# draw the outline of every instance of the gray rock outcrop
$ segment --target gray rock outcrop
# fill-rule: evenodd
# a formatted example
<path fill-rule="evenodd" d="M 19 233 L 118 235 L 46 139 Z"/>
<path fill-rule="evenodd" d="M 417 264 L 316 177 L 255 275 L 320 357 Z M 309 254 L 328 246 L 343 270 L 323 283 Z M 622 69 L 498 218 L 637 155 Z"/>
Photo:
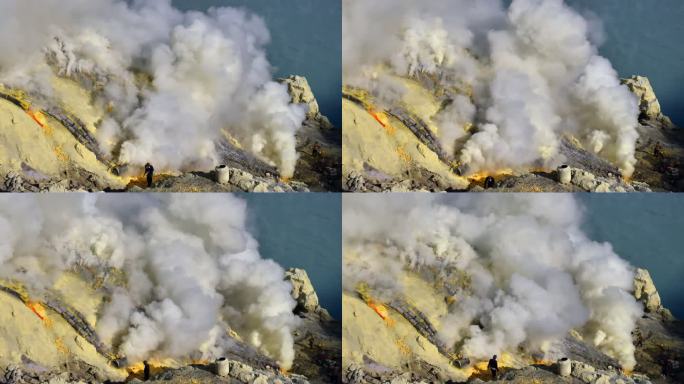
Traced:
<path fill-rule="evenodd" d="M 646 312 L 660 315 L 663 319 L 668 320 L 672 319 L 673 317 L 669 310 L 663 307 L 661 302 L 661 298 L 649 273 L 646 269 L 638 268 L 636 271 L 634 279 L 634 297 L 643 304 Z"/>
<path fill-rule="evenodd" d="M 306 119 L 296 134 L 297 140 L 297 150 L 299 157 L 295 171 L 294 178 L 307 184 L 314 190 L 341 191 L 341 152 L 340 133 L 326 117 L 321 112 L 317 101 L 306 78 L 299 76 L 292 76 L 277 80 L 287 86 L 293 103 L 307 105 Z"/>
<path fill-rule="evenodd" d="M 651 192 L 651 190 L 647 184 L 635 181 L 631 183 L 627 183 L 616 175 L 608 174 L 605 176 L 598 176 L 588 171 L 577 168 L 571 168 L 571 184 L 587 192 L 600 192 L 604 193 L 611 192 Z"/>
<path fill-rule="evenodd" d="M 292 293 L 293 298 L 297 301 L 298 305 L 303 311 L 314 312 L 320 309 L 318 297 L 305 270 L 296 268 L 291 268 L 286 271 L 285 277 L 287 281 L 291 283 L 293 288 Z"/>
<path fill-rule="evenodd" d="M 666 123 L 666 125 L 671 126 L 672 122 L 668 118 L 663 115 L 660 104 L 653 89 L 649 79 L 647 77 L 639 76 L 632 76 L 631 78 L 623 79 L 622 83 L 627 86 L 632 93 L 638 97 L 640 110 L 642 119 L 654 119 Z"/>
<path fill-rule="evenodd" d="M 304 104 L 309 108 L 306 115 L 308 119 L 316 121 L 320 123 L 322 129 L 328 129 L 332 128 L 332 124 L 330 122 L 320 111 L 319 105 L 306 78 L 301 76 L 293 75 L 283 79 L 279 79 L 280 83 L 287 85 L 289 93 L 292 99 L 292 103 L 299 104 Z"/>
<path fill-rule="evenodd" d="M 317 315 L 323 320 L 327 321 L 332 319 L 328 312 L 320 306 L 317 294 L 305 270 L 296 268 L 289 268 L 285 274 L 285 280 L 292 284 L 292 297 L 297 301 L 297 306 L 295 309 L 295 313 L 305 313 Z"/>

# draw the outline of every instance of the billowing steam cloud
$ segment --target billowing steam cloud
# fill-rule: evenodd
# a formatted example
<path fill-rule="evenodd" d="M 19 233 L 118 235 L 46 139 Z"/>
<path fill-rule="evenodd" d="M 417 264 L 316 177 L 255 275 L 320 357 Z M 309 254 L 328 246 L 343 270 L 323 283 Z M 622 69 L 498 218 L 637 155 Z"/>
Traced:
<path fill-rule="evenodd" d="M 443 281 L 446 295 L 455 298 L 447 314 L 440 319 L 440 337 L 449 346 L 462 345 L 461 350 L 467 356 L 482 359 L 503 351 L 515 352 L 520 345 L 530 352 L 560 353 L 557 342 L 573 328 L 606 353 L 617 358 L 626 369 L 634 368 L 635 363 L 631 332 L 643 310 L 630 293 L 633 289 L 633 268 L 612 251 L 610 244 L 593 242 L 580 229 L 582 207 L 569 195 L 548 196 L 538 195 L 480 196 L 448 198 L 422 196 L 397 195 L 393 196 L 345 196 L 343 216 L 344 250 L 344 282 L 346 290 L 353 291 L 361 283 L 367 283 L 374 294 L 386 300 L 402 295 L 405 289 L 399 277 L 403 271 L 413 271 L 429 281 Z"/>
<path fill-rule="evenodd" d="M 226 329 L 233 329 L 249 343 L 277 360 L 287 369 L 294 359 L 292 332 L 299 322 L 292 312 L 296 304 L 290 295 L 291 286 L 283 280 L 284 270 L 274 262 L 260 258 L 256 241 L 245 228 L 246 202 L 230 195 L 208 195 L 200 197 L 185 195 L 126 198 L 66 195 L 37 197 L 27 196 L 0 197 L 0 278 L 17 280 L 39 292 L 49 287 L 66 271 L 89 271 L 102 279 L 111 299 L 104 304 L 98 316 L 97 331 L 100 337 L 134 362 L 146 358 L 214 358 L 225 353 L 233 341 L 226 336 Z"/>
<path fill-rule="evenodd" d="M 343 16 L 343 67 L 345 84 L 370 90 L 381 102 L 393 102 L 402 92 L 388 76 L 415 77 L 419 74 L 431 76 L 454 100 L 430 119 L 439 129 L 438 135 L 445 151 L 468 167 L 469 172 L 498 170 L 503 168 L 552 167 L 563 161 L 559 151 L 560 142 L 566 133 L 576 136 L 587 149 L 617 164 L 625 177 L 633 174 L 638 110 L 636 98 L 620 83 L 616 72 L 607 60 L 598 55 L 596 45 L 599 38 L 595 25 L 564 4 L 563 0 L 514 0 L 506 10 L 500 0 L 432 0 L 419 2 L 408 0 L 345 0 Z M 467 141 L 456 151 L 454 141 L 467 135 Z M 477 128 L 474 133 L 466 132 L 472 123 Z"/>
<path fill-rule="evenodd" d="M 297 158 L 294 135 L 305 118 L 305 107 L 291 104 L 286 86 L 273 82 L 264 47 L 271 38 L 263 20 L 241 9 L 215 8 L 206 13 L 193 12 L 183 13 L 173 8 L 169 0 L 151 1 L 91 0 L 9 0 L 0 4 L 0 82 L 43 95 L 52 94 L 50 79 L 54 74 L 76 80 L 94 93 L 95 103 L 110 112 L 100 124 L 97 135 L 102 149 L 123 163 L 139 165 L 152 161 L 161 168 L 175 170 L 191 167 L 210 167 L 218 162 L 214 144 L 226 132 L 255 154 L 278 166 L 284 176 L 292 176 Z"/>

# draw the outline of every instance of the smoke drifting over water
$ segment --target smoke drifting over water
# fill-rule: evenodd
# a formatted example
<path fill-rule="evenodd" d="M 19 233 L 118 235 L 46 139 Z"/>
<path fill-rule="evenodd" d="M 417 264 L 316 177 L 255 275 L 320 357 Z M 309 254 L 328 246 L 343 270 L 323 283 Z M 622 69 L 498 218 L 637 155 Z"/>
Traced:
<path fill-rule="evenodd" d="M 617 164 L 626 177 L 634 172 L 638 108 L 636 98 L 623 86 L 609 61 L 598 55 L 597 46 L 601 34 L 595 19 L 583 17 L 559 0 L 513 0 L 507 10 L 500 0 L 433 0 L 417 2 L 408 0 L 345 0 L 343 12 L 343 83 L 368 89 L 382 103 L 395 103 L 404 91 L 393 76 L 414 77 L 419 74 L 434 77 L 452 99 L 431 120 L 439 129 L 438 136 L 445 151 L 468 167 L 469 172 L 498 170 L 504 168 L 555 167 L 564 160 L 559 153 L 560 142 L 566 134 L 572 134 L 581 141 L 585 148 Z M 460 149 L 455 149 L 455 141 L 467 137 Z M 476 132 L 465 131 L 471 124 L 475 124 Z"/>
<path fill-rule="evenodd" d="M 0 196 L 0 278 L 18 281 L 38 292 L 51 286 L 59 276 L 68 271 L 89 271 L 104 281 L 103 288 L 111 300 L 105 302 L 98 315 L 97 332 L 101 338 L 133 362 L 148 358 L 177 358 L 210 359 L 223 355 L 233 341 L 226 336 L 226 328 L 233 329 L 249 343 L 277 360 L 287 369 L 294 359 L 292 332 L 299 322 L 292 312 L 296 304 L 290 295 L 291 286 L 283 280 L 285 271 L 275 262 L 261 258 L 256 241 L 246 229 L 246 202 L 231 195 L 177 195 L 124 198 L 77 195 L 52 196 Z M 124 283 L 114 283 L 118 274 L 123 271 Z"/>
<path fill-rule="evenodd" d="M 8 0 L 0 5 L 0 82 L 46 96 L 53 93 L 50 79 L 55 75 L 75 80 L 94 94 L 94 104 L 109 112 L 101 122 L 97 134 L 102 149 L 121 162 L 141 165 L 152 160 L 158 167 L 174 170 L 196 167 L 205 168 L 213 166 L 218 161 L 214 143 L 227 132 L 247 149 L 278 166 L 284 176 L 292 176 L 297 158 L 294 135 L 305 119 L 305 107 L 291 104 L 286 86 L 273 82 L 265 49 L 271 37 L 262 19 L 241 9 L 213 8 L 206 13 L 194 12 L 184 13 L 172 7 L 170 1 L 72 0 Z"/>
<path fill-rule="evenodd" d="M 484 359 L 503 351 L 515 352 L 520 345 L 531 352 L 543 351 L 550 356 L 559 353 L 556 342 L 574 329 L 604 352 L 618 359 L 625 369 L 632 369 L 635 363 L 631 332 L 643 310 L 630 293 L 633 289 L 633 268 L 612 251 L 611 244 L 593 242 L 581 230 L 582 208 L 571 195 L 530 195 L 441 197 L 422 195 L 368 196 L 344 196 L 343 225 L 344 247 L 344 289 L 351 292 L 361 283 L 367 283 L 374 294 L 387 301 L 405 294 L 400 277 L 406 271 L 414 271 L 429 281 L 445 281 L 445 296 L 455 299 L 439 322 L 440 338 L 449 346 L 459 345 L 466 356 Z M 352 253 L 359 257 L 346 257 Z"/>

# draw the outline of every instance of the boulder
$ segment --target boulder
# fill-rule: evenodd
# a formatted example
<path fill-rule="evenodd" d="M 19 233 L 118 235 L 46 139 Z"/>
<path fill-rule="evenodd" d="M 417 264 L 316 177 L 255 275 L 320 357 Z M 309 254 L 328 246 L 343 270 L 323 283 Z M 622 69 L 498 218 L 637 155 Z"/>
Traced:
<path fill-rule="evenodd" d="M 638 268 L 636 271 L 634 281 L 634 294 L 635 298 L 643 303 L 647 312 L 657 312 L 661 307 L 661 300 L 656 288 L 648 271 L 644 269 Z"/>
<path fill-rule="evenodd" d="M 297 301 L 297 306 L 296 311 L 311 313 L 318 313 L 321 309 L 319 304 L 319 300 L 306 271 L 302 269 L 295 268 L 291 268 L 285 272 L 285 280 L 292 284 L 291 296 Z"/>
<path fill-rule="evenodd" d="M 230 361 L 230 365 L 229 369 L 230 373 L 230 376 L 235 378 L 243 382 L 247 383 L 251 383 L 255 377 L 255 373 L 253 372 L 253 368 L 250 366 L 237 361 Z"/>
<path fill-rule="evenodd" d="M 58 182 L 53 184 L 48 187 L 48 192 L 55 193 L 61 193 L 66 192 L 70 190 L 70 185 L 69 180 L 62 180 Z"/>
<path fill-rule="evenodd" d="M 357 365 L 352 363 L 347 369 L 345 375 L 346 382 L 350 384 L 358 384 L 363 383 L 364 377 L 364 373 L 363 368 Z"/>
<path fill-rule="evenodd" d="M 320 127 L 324 129 L 328 129 L 332 128 L 332 125 L 327 118 L 320 113 L 320 109 L 316 99 L 306 78 L 301 76 L 296 76 L 294 75 L 287 78 L 279 79 L 280 82 L 288 87 L 288 91 L 291 97 L 292 103 L 299 104 L 305 104 L 308 109 L 306 115 L 308 119 L 319 122 Z"/>
<path fill-rule="evenodd" d="M 391 186 L 390 191 L 391 192 L 398 193 L 407 192 L 411 192 L 412 188 L 412 181 L 410 180 L 404 180 Z"/>
<path fill-rule="evenodd" d="M 579 169 L 572 169 L 572 183 L 577 186 L 587 191 L 591 191 L 595 189 L 597 183 L 595 175 L 589 172 Z"/>
<path fill-rule="evenodd" d="M 661 315 L 664 319 L 668 320 L 673 318 L 669 310 L 663 307 L 661 302 L 661 298 L 649 273 L 646 269 L 638 268 L 636 271 L 634 279 L 634 297 L 639 301 L 643 303 L 646 312 Z"/>
<path fill-rule="evenodd" d="M 253 175 L 244 171 L 237 169 L 231 169 L 230 180 L 232 184 L 237 186 L 244 191 L 250 191 L 254 188 L 255 182 Z"/>
<path fill-rule="evenodd" d="M 314 119 L 320 115 L 320 111 L 319 106 L 306 77 L 293 75 L 280 80 L 281 83 L 286 85 L 291 98 L 292 103 L 299 104 L 306 104 L 308 108 L 307 116 Z"/>
<path fill-rule="evenodd" d="M 353 170 L 346 175 L 346 181 L 345 183 L 346 191 L 354 192 L 357 191 L 363 191 L 365 188 L 365 179 L 363 175 Z"/>
<path fill-rule="evenodd" d="M 632 76 L 631 78 L 622 80 L 622 83 L 627 86 L 630 91 L 639 99 L 639 106 L 642 116 L 654 119 L 662 119 L 663 115 L 662 114 L 661 107 L 649 80 L 648 78 L 641 76 Z"/>
<path fill-rule="evenodd" d="M 263 182 L 258 182 L 256 186 L 253 188 L 252 192 L 262 193 L 269 192 L 269 185 Z"/>
<path fill-rule="evenodd" d="M 592 366 L 588 364 L 578 361 L 572 361 L 572 375 L 580 380 L 585 383 L 592 383 L 597 378 L 598 374 L 596 373 L 596 369 Z"/>
<path fill-rule="evenodd" d="M 292 190 L 296 192 L 310 192 L 308 185 L 302 182 L 296 181 L 291 181 L 290 180 L 289 185 Z"/>
<path fill-rule="evenodd" d="M 608 183 L 604 182 L 601 182 L 595 187 L 594 192 L 601 193 L 606 193 L 611 192 L 611 187 Z M 622 188 L 622 191 L 624 191 L 624 188 Z"/>

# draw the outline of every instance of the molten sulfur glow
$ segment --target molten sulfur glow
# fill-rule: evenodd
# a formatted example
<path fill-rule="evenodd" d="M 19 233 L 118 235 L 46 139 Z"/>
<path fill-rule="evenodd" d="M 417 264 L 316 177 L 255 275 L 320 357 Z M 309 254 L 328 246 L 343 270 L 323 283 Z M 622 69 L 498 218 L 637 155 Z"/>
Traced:
<path fill-rule="evenodd" d="M 472 182 L 480 182 L 484 181 L 487 177 L 491 176 L 495 178 L 495 179 L 512 176 L 516 175 L 516 171 L 510 168 L 505 168 L 492 171 L 483 171 L 477 172 L 467 176 L 468 179 Z M 551 171 L 544 168 L 537 167 L 533 168 L 525 169 L 525 173 L 550 173 Z"/>
<path fill-rule="evenodd" d="M 386 325 L 390 327 L 394 325 L 394 320 L 389 316 L 389 312 L 387 308 L 387 307 L 382 304 L 376 302 L 371 299 L 367 301 L 367 305 L 372 309 L 385 321 Z"/>
<path fill-rule="evenodd" d="M 510 176 L 514 173 L 512 169 L 502 169 L 498 170 L 489 172 L 478 172 L 468 176 L 468 179 L 472 182 L 480 182 L 484 181 L 487 177 L 491 176 L 496 179 L 497 177 Z"/>
<path fill-rule="evenodd" d="M 377 111 L 370 105 L 367 110 L 370 115 L 382 126 L 389 135 L 393 135 L 397 130 L 390 124 L 389 119 L 386 113 Z"/>
<path fill-rule="evenodd" d="M 140 176 L 132 176 L 128 177 L 127 184 L 127 190 L 135 186 L 145 189 L 147 186 L 147 182 L 145 174 Z M 175 176 L 175 175 L 168 173 L 155 173 L 153 176 L 153 183 L 155 184 L 159 182 Z"/>
<path fill-rule="evenodd" d="M 42 320 L 45 321 L 47 318 L 47 314 L 45 308 L 41 303 L 32 301 L 27 301 L 26 304 L 27 307 Z"/>
<path fill-rule="evenodd" d="M 152 358 L 147 361 L 151 371 L 156 372 L 163 370 L 166 368 L 177 368 L 183 365 L 174 359 L 166 358 Z M 132 375 L 138 375 L 143 373 L 145 366 L 143 361 L 139 361 L 127 367 L 128 372 Z"/>
<path fill-rule="evenodd" d="M 29 108 L 26 112 L 45 132 L 46 134 L 51 135 L 52 133 L 52 129 L 47 123 L 47 119 L 44 113 L 38 110 L 33 110 Z"/>
<path fill-rule="evenodd" d="M 372 301 L 370 301 L 366 304 L 370 307 L 384 320 L 386 320 L 389 316 L 387 309 L 384 305 L 376 303 Z"/>
<path fill-rule="evenodd" d="M 48 317 L 46 307 L 41 303 L 36 301 L 28 300 L 24 304 L 37 316 L 42 320 L 45 326 L 50 327 L 52 323 L 51 319 Z"/>

